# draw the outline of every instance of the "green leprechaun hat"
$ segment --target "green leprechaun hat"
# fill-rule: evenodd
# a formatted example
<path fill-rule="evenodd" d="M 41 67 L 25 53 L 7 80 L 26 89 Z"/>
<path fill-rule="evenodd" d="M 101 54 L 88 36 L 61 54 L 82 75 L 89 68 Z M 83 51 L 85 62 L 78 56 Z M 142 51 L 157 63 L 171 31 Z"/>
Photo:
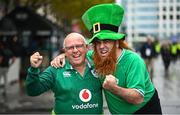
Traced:
<path fill-rule="evenodd" d="M 120 5 L 116 4 L 102 4 L 94 6 L 89 9 L 83 14 L 82 19 L 85 25 L 89 31 L 93 33 L 93 37 L 89 39 L 89 43 L 93 43 L 91 42 L 96 38 L 100 39 L 101 40 L 109 39 L 114 40 L 124 39 L 125 38 L 125 34 L 122 34 L 118 33 L 118 29 L 121 23 L 123 18 L 124 10 Z"/>

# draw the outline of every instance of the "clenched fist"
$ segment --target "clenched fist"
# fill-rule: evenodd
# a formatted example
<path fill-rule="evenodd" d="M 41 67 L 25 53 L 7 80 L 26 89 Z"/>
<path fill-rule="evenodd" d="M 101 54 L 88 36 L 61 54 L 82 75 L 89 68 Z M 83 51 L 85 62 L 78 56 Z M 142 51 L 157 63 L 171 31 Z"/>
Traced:
<path fill-rule="evenodd" d="M 37 68 L 41 65 L 43 58 L 44 57 L 40 55 L 39 52 L 34 53 L 33 55 L 31 55 L 30 59 L 30 63 L 32 67 Z"/>
<path fill-rule="evenodd" d="M 103 88 L 110 91 L 114 89 L 113 88 L 117 85 L 117 79 L 112 75 L 106 75 L 105 79 L 103 83 Z"/>

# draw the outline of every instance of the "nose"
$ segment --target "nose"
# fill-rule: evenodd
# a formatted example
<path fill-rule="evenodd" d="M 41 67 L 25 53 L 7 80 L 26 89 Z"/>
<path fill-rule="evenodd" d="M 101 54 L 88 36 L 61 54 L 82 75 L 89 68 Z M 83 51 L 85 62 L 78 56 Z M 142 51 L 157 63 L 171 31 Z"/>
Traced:
<path fill-rule="evenodd" d="M 78 51 L 75 45 L 73 48 L 73 52 L 74 52 Z"/>
<path fill-rule="evenodd" d="M 103 47 L 105 46 L 103 41 L 102 40 L 99 44 L 100 49 L 101 48 L 105 48 Z"/>

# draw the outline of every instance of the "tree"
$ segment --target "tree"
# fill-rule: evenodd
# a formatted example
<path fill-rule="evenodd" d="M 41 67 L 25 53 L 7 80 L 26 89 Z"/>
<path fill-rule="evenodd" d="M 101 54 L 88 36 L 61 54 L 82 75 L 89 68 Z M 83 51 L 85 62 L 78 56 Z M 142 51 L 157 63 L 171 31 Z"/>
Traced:
<path fill-rule="evenodd" d="M 66 24 L 63 26 L 68 27 L 69 27 L 73 19 L 79 20 L 80 21 L 80 25 L 83 32 L 88 33 L 86 29 L 85 30 L 83 23 L 82 25 L 81 17 L 85 11 L 91 7 L 92 6 L 97 4 L 106 3 L 111 3 L 115 1 L 113 0 L 72 0 L 74 1 L 70 0 L 52 0 L 49 5 L 50 5 L 50 9 L 52 14 L 54 14 L 56 18 L 60 21 L 63 21 L 60 23 Z"/>
<path fill-rule="evenodd" d="M 82 29 L 85 30 L 82 24 L 81 19 L 82 14 L 89 8 L 94 5 L 104 3 L 112 3 L 116 1 L 112 0 L 72 0 L 74 1 L 70 0 L 0 0 L 0 1 L 4 1 L 7 5 L 7 8 L 10 9 L 11 9 L 17 6 L 21 5 L 30 7 L 35 10 L 40 9 L 38 8 L 43 8 L 44 10 L 45 18 L 47 14 L 48 15 L 52 15 L 57 21 L 57 23 L 59 23 L 63 26 L 67 28 L 69 28 L 73 19 L 75 19 L 80 20 Z"/>

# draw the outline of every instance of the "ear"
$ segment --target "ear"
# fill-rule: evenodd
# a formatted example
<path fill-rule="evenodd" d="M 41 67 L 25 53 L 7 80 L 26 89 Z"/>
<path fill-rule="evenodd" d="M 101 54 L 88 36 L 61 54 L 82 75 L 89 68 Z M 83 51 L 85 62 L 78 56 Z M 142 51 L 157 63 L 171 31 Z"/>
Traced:
<path fill-rule="evenodd" d="M 118 47 L 119 49 L 119 41 L 117 39 L 115 43 L 117 49 Z"/>

